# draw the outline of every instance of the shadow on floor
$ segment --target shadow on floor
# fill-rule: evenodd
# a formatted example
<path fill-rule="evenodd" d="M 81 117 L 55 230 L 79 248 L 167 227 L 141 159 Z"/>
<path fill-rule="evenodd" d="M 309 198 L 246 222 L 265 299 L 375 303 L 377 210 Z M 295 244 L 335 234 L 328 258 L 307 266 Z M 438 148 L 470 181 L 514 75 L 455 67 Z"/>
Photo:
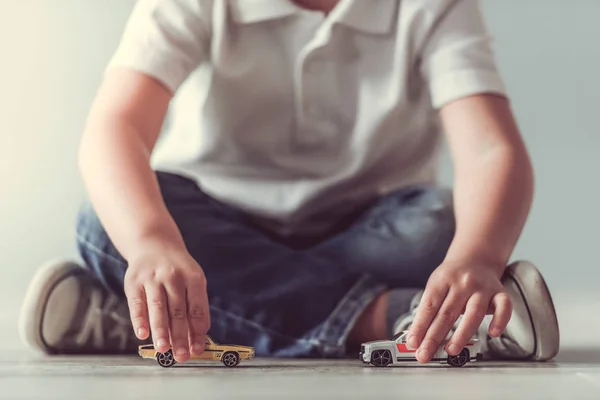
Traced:
<path fill-rule="evenodd" d="M 444 364 L 434 363 L 426 365 L 414 364 L 410 363 L 396 364 L 382 368 L 366 365 L 358 364 L 354 365 L 340 364 L 329 364 L 317 361 L 312 365 L 308 364 L 302 365 L 292 364 L 252 365 L 246 364 L 230 369 L 230 371 L 259 370 L 264 372 L 269 371 L 305 371 L 318 370 L 322 372 L 341 369 L 345 371 L 358 369 L 362 369 L 366 372 L 375 371 L 388 371 L 413 369 L 426 370 L 445 370 L 450 371 L 482 368 L 491 369 L 504 369 L 508 368 L 513 369 L 519 368 L 530 369 L 534 368 L 539 369 L 553 369 L 561 367 L 558 362 L 546 362 L 542 363 L 536 362 L 524 362 L 520 363 L 510 362 L 485 361 L 466 365 L 461 368 L 454 368 Z M 208 369 L 221 368 L 228 369 L 222 365 L 214 364 L 177 364 L 171 368 L 185 369 L 189 368 L 196 369 Z"/>
<path fill-rule="evenodd" d="M 568 348 L 560 351 L 556 358 L 555 357 L 555 362 L 563 364 L 600 364 L 600 347 L 583 347 L 581 348 Z"/>

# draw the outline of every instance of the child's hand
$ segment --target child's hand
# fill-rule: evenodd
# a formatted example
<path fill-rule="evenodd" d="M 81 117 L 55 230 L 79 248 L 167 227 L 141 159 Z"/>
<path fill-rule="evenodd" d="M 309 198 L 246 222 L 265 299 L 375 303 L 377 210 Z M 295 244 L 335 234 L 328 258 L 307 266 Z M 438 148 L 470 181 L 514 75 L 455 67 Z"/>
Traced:
<path fill-rule="evenodd" d="M 424 293 L 408 336 L 408 344 L 413 348 L 419 348 L 416 354 L 417 360 L 424 363 L 430 361 L 460 316 L 464 314 L 462 321 L 445 348 L 450 355 L 457 355 L 477 331 L 487 313 L 494 314 L 489 330 L 490 336 L 497 337 L 505 330 L 512 314 L 512 303 L 501 282 L 497 272 L 499 268 L 476 263 L 456 262 L 444 262 L 431 276 Z"/>
<path fill-rule="evenodd" d="M 165 248 L 158 244 L 140 252 L 140 255 L 131 259 L 125 278 L 125 293 L 127 297 L 134 331 L 139 339 L 146 340 L 151 332 L 155 349 L 160 352 L 166 352 L 172 346 L 175 360 L 182 363 L 189 360 L 190 354 L 199 355 L 204 351 L 205 337 L 210 325 L 210 318 L 205 275 L 200 267 L 184 248 Z"/>

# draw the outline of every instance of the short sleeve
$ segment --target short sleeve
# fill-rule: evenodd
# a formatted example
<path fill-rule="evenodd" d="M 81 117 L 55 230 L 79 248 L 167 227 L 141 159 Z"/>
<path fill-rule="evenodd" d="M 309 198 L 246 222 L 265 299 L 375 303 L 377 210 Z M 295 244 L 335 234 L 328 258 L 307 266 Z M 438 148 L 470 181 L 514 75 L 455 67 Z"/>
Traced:
<path fill-rule="evenodd" d="M 174 93 L 202 61 L 205 56 L 208 39 L 208 33 L 200 0 L 137 0 L 126 26 L 118 48 L 109 63 L 107 70 L 116 67 L 127 67 L 146 74 L 158 80 Z"/>
<path fill-rule="evenodd" d="M 505 86 L 498 70 L 492 45 L 492 40 L 484 20 L 480 2 L 476 0 L 453 0 L 444 2 L 448 4 L 442 11 L 431 29 L 421 57 L 421 70 L 428 84 L 433 107 L 439 108 L 452 101 L 466 96 L 483 93 L 493 93 L 505 95 Z"/>

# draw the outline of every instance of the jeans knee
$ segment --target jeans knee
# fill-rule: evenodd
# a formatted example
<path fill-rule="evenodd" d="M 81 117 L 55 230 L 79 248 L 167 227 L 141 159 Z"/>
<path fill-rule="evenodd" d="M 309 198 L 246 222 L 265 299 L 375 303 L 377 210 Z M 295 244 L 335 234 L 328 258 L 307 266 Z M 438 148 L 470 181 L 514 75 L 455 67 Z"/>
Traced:
<path fill-rule="evenodd" d="M 90 248 L 101 248 L 107 238 L 107 234 L 104 229 L 103 225 L 96 213 L 93 206 L 90 202 L 86 201 L 81 206 L 77 215 L 77 227 L 76 225 L 77 240 L 80 251 L 86 251 Z"/>
<path fill-rule="evenodd" d="M 371 228 L 374 234 L 393 241 L 400 240 L 404 241 L 408 239 L 412 242 L 421 243 L 426 243 L 428 239 L 447 236 L 454 233 L 455 227 L 455 221 L 452 192 L 448 189 L 435 186 L 415 186 L 388 194 L 373 209 L 367 219 L 367 226 Z"/>
<path fill-rule="evenodd" d="M 122 291 L 122 281 L 126 268 L 126 262 L 115 247 L 104 228 L 91 203 L 85 202 L 81 207 L 77 216 L 77 225 L 76 229 L 77 237 L 77 248 L 86 268 L 104 283 L 108 287 L 113 290 L 118 291 Z"/>
<path fill-rule="evenodd" d="M 452 191 L 444 187 L 422 185 L 416 186 L 393 193 L 388 196 L 388 200 L 391 204 L 384 213 L 378 215 L 374 220 L 390 226 L 390 239 L 404 239 L 408 238 L 417 243 L 426 243 L 428 239 L 436 240 L 436 238 L 443 239 L 454 235 L 455 225 L 455 218 Z M 443 242 L 438 244 L 443 246 Z"/>
<path fill-rule="evenodd" d="M 400 215 L 406 209 L 416 209 L 436 213 L 440 216 L 447 217 L 453 217 L 453 193 L 451 189 L 445 187 L 433 185 L 415 185 L 390 193 L 381 200 L 382 204 L 389 203 L 388 208 Z"/>
<path fill-rule="evenodd" d="M 355 262 L 361 263 L 363 268 L 383 278 L 388 284 L 405 286 L 410 285 L 424 285 L 431 274 L 443 260 L 454 237 L 455 229 L 455 220 L 451 190 L 433 186 L 414 186 L 390 194 L 380 200 L 359 224 L 348 243 L 347 250 Z"/>

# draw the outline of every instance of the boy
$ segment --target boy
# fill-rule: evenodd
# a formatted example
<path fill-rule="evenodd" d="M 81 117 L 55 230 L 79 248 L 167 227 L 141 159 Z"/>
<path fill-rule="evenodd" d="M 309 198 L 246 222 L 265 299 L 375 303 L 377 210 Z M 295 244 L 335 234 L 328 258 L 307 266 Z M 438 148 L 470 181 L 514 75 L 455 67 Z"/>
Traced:
<path fill-rule="evenodd" d="M 91 200 L 79 217 L 78 242 L 85 269 L 72 262 L 52 262 L 40 269 L 30 287 L 22 313 L 21 332 L 27 343 L 48 353 L 132 353 L 140 342 L 151 341 L 161 353 L 171 348 L 179 363 L 203 352 L 206 332 L 219 342 L 253 345 L 259 356 L 318 357 L 351 356 L 361 342 L 388 337 L 400 329 L 411 329 L 409 342 L 421 362 L 429 362 L 440 343 L 451 333 L 448 352 L 456 355 L 477 331 L 484 336 L 489 357 L 546 361 L 558 353 L 558 325 L 551 297 L 537 268 L 526 262 L 507 263 L 529 213 L 533 192 L 533 171 L 495 64 L 478 0 L 139 0 L 91 112 L 80 150 L 80 165 Z M 455 167 L 454 193 L 435 186 L 437 151 L 442 130 L 448 139 Z M 163 142 L 156 144 L 170 103 L 173 115 Z"/>

